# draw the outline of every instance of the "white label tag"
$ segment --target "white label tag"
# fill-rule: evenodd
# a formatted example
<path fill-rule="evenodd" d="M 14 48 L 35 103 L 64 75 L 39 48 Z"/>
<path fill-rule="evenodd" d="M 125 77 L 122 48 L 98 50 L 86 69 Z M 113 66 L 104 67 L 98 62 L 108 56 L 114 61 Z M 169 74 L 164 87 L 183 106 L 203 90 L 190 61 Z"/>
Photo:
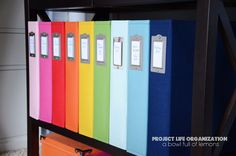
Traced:
<path fill-rule="evenodd" d="M 104 47 L 104 40 L 100 39 L 98 39 L 97 42 L 97 50 L 96 48 L 97 52 L 96 55 L 97 53 L 97 61 L 100 62 L 104 62 L 104 57 L 105 59 L 104 54 L 104 50 L 105 52 Z"/>
<path fill-rule="evenodd" d="M 155 36 L 152 36 L 151 53 L 151 72 L 159 73 L 161 74 L 165 74 L 166 70 L 166 53 L 167 37 L 159 34 Z"/>
<path fill-rule="evenodd" d="M 114 42 L 113 53 L 113 60 L 114 58 L 113 62 L 114 60 L 113 64 L 116 66 L 122 66 L 122 42 Z"/>
<path fill-rule="evenodd" d="M 154 41 L 153 46 L 153 59 L 152 57 L 153 67 L 156 68 L 163 68 L 163 42 Z"/>
<path fill-rule="evenodd" d="M 89 51 L 89 40 L 87 38 L 83 38 L 82 40 L 81 38 L 81 56 L 82 60 L 88 60 L 89 58 L 89 53 L 88 55 Z"/>
<path fill-rule="evenodd" d="M 48 55 L 48 37 L 46 36 L 41 36 L 41 55 L 46 56 Z"/>
<path fill-rule="evenodd" d="M 30 54 L 35 54 L 35 36 L 33 35 L 31 36 L 29 36 L 29 50 Z"/>
<path fill-rule="evenodd" d="M 68 55 L 67 53 L 68 57 L 69 58 L 74 58 L 74 37 L 68 37 L 67 40 L 67 45 Z"/>
<path fill-rule="evenodd" d="M 60 57 L 60 38 L 58 37 L 53 37 L 53 53 L 54 57 Z"/>
<path fill-rule="evenodd" d="M 138 66 L 142 65 L 141 64 L 141 57 L 140 59 L 141 50 L 140 41 L 132 41 L 131 44 L 131 65 Z"/>

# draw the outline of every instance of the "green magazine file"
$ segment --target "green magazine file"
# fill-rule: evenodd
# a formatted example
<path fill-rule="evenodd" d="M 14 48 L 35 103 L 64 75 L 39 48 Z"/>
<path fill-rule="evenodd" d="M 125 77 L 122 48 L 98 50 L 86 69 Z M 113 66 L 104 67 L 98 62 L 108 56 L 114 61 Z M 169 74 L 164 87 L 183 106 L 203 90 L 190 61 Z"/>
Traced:
<path fill-rule="evenodd" d="M 95 22 L 94 33 L 95 37 L 94 40 L 95 44 L 94 57 L 95 55 L 94 64 L 94 125 L 93 134 L 94 138 L 103 142 L 108 143 L 109 143 L 109 115 L 110 87 L 110 33 L 111 29 L 110 22 L 108 21 L 97 21 L 99 22 Z"/>

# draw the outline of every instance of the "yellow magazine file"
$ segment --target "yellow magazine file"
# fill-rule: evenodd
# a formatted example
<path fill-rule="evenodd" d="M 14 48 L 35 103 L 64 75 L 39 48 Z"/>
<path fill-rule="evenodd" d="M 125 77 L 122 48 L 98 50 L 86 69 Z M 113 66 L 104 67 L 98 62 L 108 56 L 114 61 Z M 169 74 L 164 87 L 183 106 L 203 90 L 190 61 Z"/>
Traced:
<path fill-rule="evenodd" d="M 80 22 L 79 30 L 80 40 L 80 62 L 79 69 L 80 73 L 79 78 L 79 98 L 80 96 L 79 103 L 80 103 L 79 108 L 79 133 L 86 136 L 91 137 L 92 137 L 93 131 L 93 124 L 94 102 L 94 22 L 89 21 L 91 22 Z"/>

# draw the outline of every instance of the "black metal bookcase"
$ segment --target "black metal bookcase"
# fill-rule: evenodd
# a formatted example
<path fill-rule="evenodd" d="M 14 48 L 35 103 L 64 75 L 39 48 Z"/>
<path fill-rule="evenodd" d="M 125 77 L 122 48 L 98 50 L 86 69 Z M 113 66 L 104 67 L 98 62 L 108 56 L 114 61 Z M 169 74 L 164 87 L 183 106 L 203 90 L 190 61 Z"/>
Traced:
<path fill-rule="evenodd" d="M 105 20 L 120 19 L 112 15 L 112 13 L 140 12 L 157 11 L 187 10 L 191 9 L 195 11 L 196 29 L 195 52 L 194 67 L 193 91 L 192 100 L 192 136 L 211 136 L 212 128 L 212 120 L 213 104 L 215 61 L 217 32 L 219 31 L 223 38 L 225 48 L 226 47 L 230 62 L 236 73 L 236 40 L 231 26 L 229 17 L 226 11 L 226 8 L 236 8 L 236 0 L 170 0 L 89 0 L 25 0 L 25 31 L 26 47 L 28 47 L 28 21 L 37 21 L 37 15 L 44 21 L 50 21 L 45 11 L 47 10 L 60 11 L 68 11 L 91 12 L 95 13 L 94 20 Z M 34 119 L 29 116 L 29 73 L 28 52 L 28 48 L 26 48 L 27 80 L 27 103 L 28 141 L 28 156 L 39 156 L 39 127 L 47 129 L 65 136 L 79 141 L 94 147 L 110 153 L 115 156 L 128 156 L 133 155 L 123 150 L 105 143 L 89 138 L 60 127 L 40 121 Z M 227 136 L 236 116 L 236 88 L 229 102 L 220 126 L 218 135 L 223 136 Z M 191 156 L 217 156 L 221 154 L 223 143 L 220 143 L 220 146 L 216 148 L 204 147 L 206 148 L 196 147 L 191 149 Z"/>

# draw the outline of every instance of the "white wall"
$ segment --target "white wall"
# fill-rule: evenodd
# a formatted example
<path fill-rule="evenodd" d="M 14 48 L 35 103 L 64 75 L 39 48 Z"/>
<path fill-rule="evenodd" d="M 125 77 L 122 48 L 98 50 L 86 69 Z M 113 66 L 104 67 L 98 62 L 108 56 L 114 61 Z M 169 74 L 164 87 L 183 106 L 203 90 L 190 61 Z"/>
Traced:
<path fill-rule="evenodd" d="M 0 20 L 1 18 L 0 27 L 0 151 L 12 150 L 21 148 L 26 147 L 26 136 L 27 130 L 26 121 L 26 80 L 25 61 L 24 20 L 24 0 L 0 0 Z"/>

